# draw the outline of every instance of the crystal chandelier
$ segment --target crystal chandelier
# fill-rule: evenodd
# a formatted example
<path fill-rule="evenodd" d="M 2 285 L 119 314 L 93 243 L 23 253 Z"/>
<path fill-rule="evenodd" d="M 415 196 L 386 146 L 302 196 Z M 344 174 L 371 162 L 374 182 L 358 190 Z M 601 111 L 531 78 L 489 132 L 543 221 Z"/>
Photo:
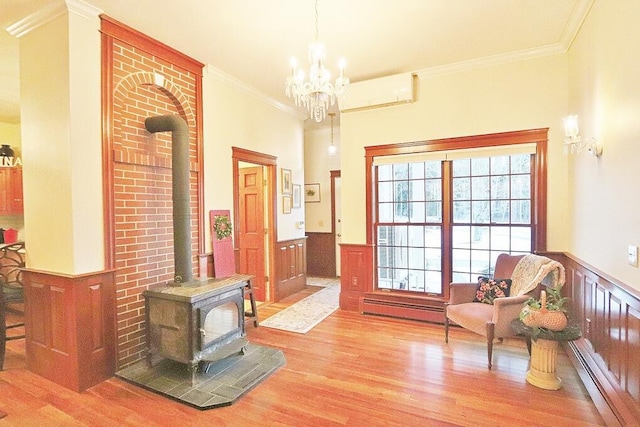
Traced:
<path fill-rule="evenodd" d="M 318 0 L 315 1 L 315 41 L 309 45 L 309 59 L 310 63 L 309 80 L 305 82 L 304 72 L 297 69 L 297 61 L 293 57 L 291 64 L 291 74 L 286 81 L 286 93 L 287 97 L 293 97 L 297 106 L 304 105 L 308 110 L 310 115 L 317 123 L 326 118 L 328 108 L 334 105 L 336 98 L 345 94 L 349 84 L 349 78 L 344 76 L 344 60 L 339 65 L 341 73 L 333 84 L 330 80 L 330 73 L 325 67 L 325 45 L 318 40 Z"/>

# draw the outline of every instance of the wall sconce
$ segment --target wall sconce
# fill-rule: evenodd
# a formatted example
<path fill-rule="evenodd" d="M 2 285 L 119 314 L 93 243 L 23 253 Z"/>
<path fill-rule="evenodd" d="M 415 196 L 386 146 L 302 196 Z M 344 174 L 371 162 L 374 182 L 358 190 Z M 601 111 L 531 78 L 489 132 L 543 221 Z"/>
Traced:
<path fill-rule="evenodd" d="M 600 143 L 594 138 L 583 139 L 579 134 L 578 119 L 578 115 L 570 115 L 563 119 L 565 133 L 564 146 L 564 152 L 566 155 L 569 151 L 573 154 L 587 149 L 589 153 L 597 157 L 601 156 L 603 149 L 602 144 Z"/>

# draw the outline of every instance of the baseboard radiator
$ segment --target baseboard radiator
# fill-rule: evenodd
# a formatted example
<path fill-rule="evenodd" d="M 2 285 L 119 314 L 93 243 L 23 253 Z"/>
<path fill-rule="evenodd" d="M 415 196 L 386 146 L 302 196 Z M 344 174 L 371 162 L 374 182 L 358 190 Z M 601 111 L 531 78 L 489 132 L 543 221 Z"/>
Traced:
<path fill-rule="evenodd" d="M 432 322 L 442 323 L 444 319 L 444 308 L 441 302 L 434 300 L 415 299 L 398 297 L 389 297 L 385 295 L 371 294 L 360 298 L 359 307 L 360 314 L 376 315 Z"/>

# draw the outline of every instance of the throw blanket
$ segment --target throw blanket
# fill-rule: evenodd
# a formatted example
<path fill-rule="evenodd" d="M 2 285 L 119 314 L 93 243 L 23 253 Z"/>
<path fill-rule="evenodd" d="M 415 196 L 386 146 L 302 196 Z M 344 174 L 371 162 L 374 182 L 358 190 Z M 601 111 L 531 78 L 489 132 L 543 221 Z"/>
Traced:
<path fill-rule="evenodd" d="M 533 254 L 527 254 L 516 265 L 512 274 L 512 285 L 510 291 L 510 296 L 517 296 L 525 294 L 533 290 L 541 283 L 549 287 L 554 287 L 559 284 L 563 285 L 565 282 L 565 270 L 563 265 L 546 257 Z"/>

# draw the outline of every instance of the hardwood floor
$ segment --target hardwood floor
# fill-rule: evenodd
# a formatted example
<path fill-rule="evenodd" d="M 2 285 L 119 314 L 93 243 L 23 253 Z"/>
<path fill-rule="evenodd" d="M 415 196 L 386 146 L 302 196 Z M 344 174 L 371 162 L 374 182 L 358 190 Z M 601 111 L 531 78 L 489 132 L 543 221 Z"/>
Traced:
<path fill-rule="evenodd" d="M 516 340 L 494 345 L 494 370 L 486 370 L 486 345 L 481 337 L 456 328 L 451 331 L 449 344 L 444 344 L 443 326 L 410 321 L 368 316 L 338 310 L 305 335 L 247 325 L 247 337 L 253 343 L 282 349 L 287 359 L 286 365 L 229 407 L 201 411 L 147 391 L 116 378 L 110 379 L 82 393 L 73 392 L 25 370 L 24 340 L 9 342 L 4 372 L 0 372 L 0 409 L 10 414 L 0 421 L 0 426 L 201 426 L 525 426 L 595 426 L 604 424 L 565 354 L 558 356 L 558 373 L 563 380 L 563 388 L 557 391 L 542 390 L 525 382 L 528 358 L 524 343 Z M 261 320 L 318 289 L 310 288 L 277 304 L 263 304 L 258 308 Z"/>

